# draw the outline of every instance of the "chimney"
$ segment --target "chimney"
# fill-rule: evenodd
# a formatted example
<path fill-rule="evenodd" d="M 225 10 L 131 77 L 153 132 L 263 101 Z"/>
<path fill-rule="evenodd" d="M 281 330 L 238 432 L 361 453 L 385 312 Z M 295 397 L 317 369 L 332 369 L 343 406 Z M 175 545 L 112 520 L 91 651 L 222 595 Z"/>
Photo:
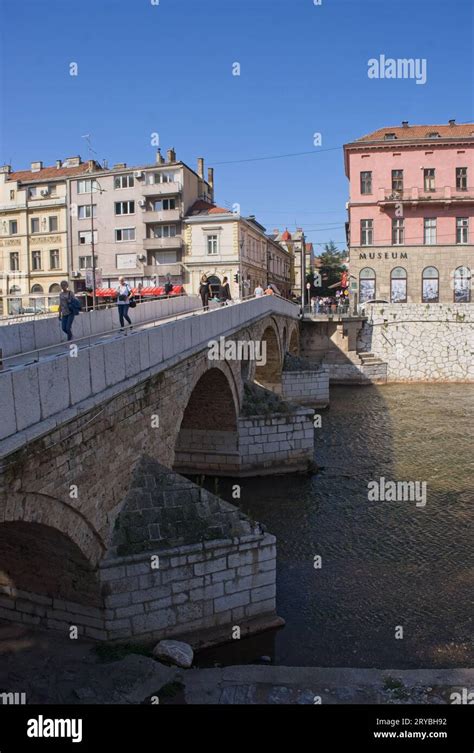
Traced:
<path fill-rule="evenodd" d="M 278 228 L 274 228 L 273 230 L 273 234 L 276 235 L 280 234 L 279 233 L 279 229 Z"/>
<path fill-rule="evenodd" d="M 93 172 L 95 168 L 95 160 L 91 159 L 92 160 L 88 160 L 88 171 Z"/>
<path fill-rule="evenodd" d="M 197 160 L 197 170 L 198 176 L 202 179 L 204 179 L 204 158 L 199 157 Z"/>
<path fill-rule="evenodd" d="M 59 169 L 62 167 L 62 163 L 61 160 L 56 160 L 56 168 Z"/>
<path fill-rule="evenodd" d="M 408 128 L 409 124 L 409 122 L 407 121 L 402 121 L 402 127 L 404 128 Z"/>
<path fill-rule="evenodd" d="M 165 161 L 160 149 L 159 147 L 156 152 L 156 163 L 161 165 Z"/>
<path fill-rule="evenodd" d="M 11 166 L 9 165 L 4 165 L 0 167 L 0 173 L 9 174 L 11 171 Z"/>
<path fill-rule="evenodd" d="M 456 122 L 455 119 L 450 119 L 448 122 L 450 127 L 454 127 Z"/>
<path fill-rule="evenodd" d="M 43 167 L 43 163 L 41 161 L 31 162 L 31 170 L 32 172 L 36 172 L 40 171 Z"/>
<path fill-rule="evenodd" d="M 174 148 L 171 148 L 167 150 L 167 159 L 169 163 L 173 163 L 176 162 L 176 153 Z"/>
<path fill-rule="evenodd" d="M 211 199 L 213 202 L 214 198 L 214 169 L 210 167 L 209 169 L 208 167 L 208 182 L 210 189 Z"/>

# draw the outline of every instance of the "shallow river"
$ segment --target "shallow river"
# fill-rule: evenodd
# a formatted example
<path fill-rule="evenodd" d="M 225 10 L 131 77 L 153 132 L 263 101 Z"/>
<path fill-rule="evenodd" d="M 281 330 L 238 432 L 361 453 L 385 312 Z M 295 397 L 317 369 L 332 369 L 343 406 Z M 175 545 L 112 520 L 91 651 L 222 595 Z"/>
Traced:
<path fill-rule="evenodd" d="M 332 387 L 330 408 L 322 412 L 322 428 L 316 430 L 316 461 L 321 470 L 313 476 L 280 476 L 243 480 L 241 508 L 277 536 L 278 555 L 277 586 L 277 611 L 286 621 L 286 626 L 274 634 L 272 646 L 266 637 L 254 646 L 233 647 L 225 656 L 213 655 L 207 658 L 228 661 L 253 660 L 256 653 L 270 653 L 275 663 L 289 665 L 386 667 L 390 668 L 473 666 L 474 584 L 473 488 L 474 484 L 474 386 L 465 385 L 393 385 L 381 387 Z M 426 506 L 416 505 L 415 501 L 369 501 L 367 484 L 382 477 L 389 481 L 426 481 Z M 230 501 L 229 482 L 220 482 L 219 494 Z M 314 555 L 322 556 L 322 568 L 314 569 Z"/>

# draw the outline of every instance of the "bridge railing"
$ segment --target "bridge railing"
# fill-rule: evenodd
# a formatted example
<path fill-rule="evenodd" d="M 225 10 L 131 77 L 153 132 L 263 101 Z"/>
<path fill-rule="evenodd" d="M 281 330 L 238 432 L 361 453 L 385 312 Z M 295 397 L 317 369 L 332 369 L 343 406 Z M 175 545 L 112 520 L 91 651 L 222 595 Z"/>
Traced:
<path fill-rule="evenodd" d="M 228 306 L 218 307 L 203 315 L 193 314 L 165 321 L 154 327 L 138 329 L 127 336 L 119 336 L 93 343 L 88 347 L 76 349 L 69 347 L 75 343 L 64 343 L 64 350 L 27 365 L 17 365 L 0 372 L 0 441 L 0 455 L 11 452 L 25 443 L 25 436 L 14 436 L 28 429 L 28 439 L 33 438 L 77 415 L 78 410 L 87 411 L 105 399 L 166 368 L 166 361 L 175 363 L 202 348 L 211 340 L 235 331 L 266 315 L 273 313 L 298 318 L 299 306 L 276 296 L 264 296 Z"/>

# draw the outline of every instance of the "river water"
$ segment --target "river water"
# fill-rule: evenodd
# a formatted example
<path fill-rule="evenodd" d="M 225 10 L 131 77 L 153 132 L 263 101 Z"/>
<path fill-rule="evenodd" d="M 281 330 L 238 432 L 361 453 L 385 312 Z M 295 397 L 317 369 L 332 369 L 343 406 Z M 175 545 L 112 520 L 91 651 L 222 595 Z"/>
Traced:
<path fill-rule="evenodd" d="M 272 647 L 268 651 L 276 664 L 289 665 L 400 668 L 474 666 L 474 539 L 473 535 L 474 471 L 473 435 L 474 419 L 474 387 L 470 385 L 403 384 L 378 387 L 331 387 L 330 408 L 321 412 L 322 428 L 316 430 L 315 458 L 320 470 L 312 476 L 280 476 L 241 480 L 241 508 L 277 536 L 277 611 L 286 621 L 286 626 L 275 634 Z M 426 506 L 411 501 L 368 501 L 368 482 L 384 477 L 388 481 L 426 481 Z M 219 494 L 235 504 L 229 492 L 230 482 L 220 482 Z M 243 660 L 236 646 L 224 662 Z M 320 569 L 314 568 L 314 556 L 322 557 Z"/>

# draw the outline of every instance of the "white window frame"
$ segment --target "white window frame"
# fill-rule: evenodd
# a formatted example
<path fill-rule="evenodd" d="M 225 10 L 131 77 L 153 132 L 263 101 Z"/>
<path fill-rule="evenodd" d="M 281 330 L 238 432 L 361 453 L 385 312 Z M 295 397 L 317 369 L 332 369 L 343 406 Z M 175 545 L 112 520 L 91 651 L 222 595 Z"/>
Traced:
<path fill-rule="evenodd" d="M 424 233 L 423 237 L 424 245 L 436 245 L 437 225 L 437 218 L 424 218 L 423 223 L 423 227 Z"/>
<path fill-rule="evenodd" d="M 469 217 L 462 217 L 460 218 L 456 218 L 456 244 L 460 245 L 464 245 L 469 243 Z"/>
<path fill-rule="evenodd" d="M 82 194 L 91 193 L 91 188 L 93 193 L 98 191 L 98 187 L 96 179 L 83 179 L 77 181 L 76 189 L 78 194 Z"/>
<path fill-rule="evenodd" d="M 122 175 L 114 177 L 114 190 L 120 190 L 134 187 L 134 177 L 132 173 Z M 116 181 L 120 183 L 120 185 L 116 185 Z"/>
<path fill-rule="evenodd" d="M 79 231 L 78 238 L 78 242 L 79 246 L 91 245 L 92 239 L 92 230 L 87 230 L 85 231 Z M 97 243 L 97 230 L 94 230 L 94 243 Z M 81 240 L 83 236 L 86 240 Z"/>
<path fill-rule="evenodd" d="M 372 246 L 374 241 L 374 226 L 373 219 L 361 219 L 360 231 L 361 235 L 360 240 L 360 246 Z M 364 227 L 364 223 L 367 223 L 366 227 Z M 370 238 L 370 242 L 366 241 Z"/>
<path fill-rule="evenodd" d="M 392 245 L 404 245 L 405 229 L 404 218 L 392 218 Z"/>
<path fill-rule="evenodd" d="M 50 263 L 49 269 L 51 270 L 55 270 L 60 269 L 61 265 L 60 250 L 58 249 L 50 249 L 49 252 L 49 265 Z M 52 263 L 52 255 L 53 253 L 57 254 L 57 265 L 53 266 Z"/>
<path fill-rule="evenodd" d="M 84 205 L 78 205 L 78 220 L 91 219 L 91 212 L 90 214 L 91 204 L 86 204 Z M 93 213 L 93 218 L 96 218 L 97 214 L 97 205 L 92 205 Z M 82 217 L 81 215 L 81 210 L 84 210 Z"/>
<path fill-rule="evenodd" d="M 49 233 L 58 232 L 59 226 L 58 216 L 56 215 L 54 216 L 48 216 L 48 231 Z M 52 229 L 51 227 L 51 223 L 52 219 L 56 221 L 56 229 Z"/>
<path fill-rule="evenodd" d="M 115 216 L 122 216 L 135 214 L 135 200 L 128 200 L 126 201 L 120 201 L 114 203 L 114 210 Z M 121 207 L 120 212 L 117 211 L 117 207 Z M 130 209 L 133 204 L 133 210 Z M 128 210 L 124 212 L 124 208 Z"/>
<path fill-rule="evenodd" d="M 117 243 L 132 242 L 136 240 L 136 227 L 129 227 L 127 228 L 115 228 L 115 240 Z M 123 234 L 124 232 L 128 232 L 133 230 L 133 238 L 128 238 L 118 237 L 119 234 Z"/>

